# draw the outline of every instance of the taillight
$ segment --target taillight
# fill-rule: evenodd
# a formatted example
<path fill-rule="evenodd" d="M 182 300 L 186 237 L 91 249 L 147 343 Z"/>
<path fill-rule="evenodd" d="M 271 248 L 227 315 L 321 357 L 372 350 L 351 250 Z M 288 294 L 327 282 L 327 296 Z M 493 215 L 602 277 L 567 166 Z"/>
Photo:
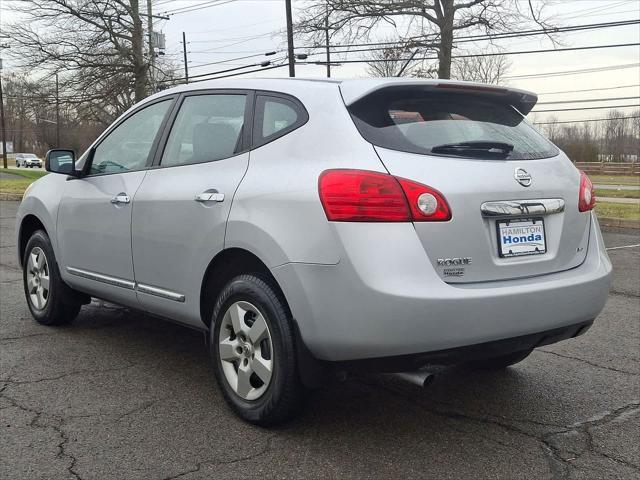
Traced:
<path fill-rule="evenodd" d="M 580 171 L 580 184 L 578 204 L 578 208 L 580 212 L 584 212 L 592 210 L 595 206 L 596 202 L 596 198 L 594 192 L 593 184 L 585 172 Z"/>
<path fill-rule="evenodd" d="M 319 195 L 328 220 L 347 222 L 398 222 L 421 221 L 445 221 L 451 218 L 449 206 L 441 193 L 427 186 L 408 180 L 381 173 L 361 170 L 336 169 L 323 171 L 319 179 Z"/>
<path fill-rule="evenodd" d="M 402 178 L 396 177 L 406 195 L 411 212 L 413 221 L 447 221 L 451 219 L 451 211 L 447 202 L 442 193 L 431 187 L 409 180 Z"/>
<path fill-rule="evenodd" d="M 332 221 L 373 222 L 401 222 L 410 220 L 410 214 L 406 199 L 399 184 L 394 177 L 376 172 L 344 169 L 346 170 L 328 170 L 322 173 L 319 179 L 319 188 L 320 198 L 328 219 Z"/>

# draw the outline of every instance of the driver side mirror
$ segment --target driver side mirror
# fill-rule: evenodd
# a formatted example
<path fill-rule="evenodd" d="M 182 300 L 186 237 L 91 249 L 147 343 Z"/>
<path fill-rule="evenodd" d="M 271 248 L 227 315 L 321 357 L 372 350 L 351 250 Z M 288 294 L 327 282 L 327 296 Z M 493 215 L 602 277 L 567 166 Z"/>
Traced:
<path fill-rule="evenodd" d="M 47 152 L 45 159 L 45 168 L 48 172 L 70 175 L 76 177 L 78 177 L 80 173 L 75 169 L 75 153 L 73 150 L 59 149 L 54 149 Z"/>

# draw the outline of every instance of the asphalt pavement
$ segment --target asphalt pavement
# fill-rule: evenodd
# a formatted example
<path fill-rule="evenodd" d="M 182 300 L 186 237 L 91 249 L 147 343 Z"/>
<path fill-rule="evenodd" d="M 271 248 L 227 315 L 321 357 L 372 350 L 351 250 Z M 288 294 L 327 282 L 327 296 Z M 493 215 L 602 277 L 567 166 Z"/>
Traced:
<path fill-rule="evenodd" d="M 361 375 L 311 393 L 306 410 L 297 420 L 277 429 L 261 429 L 242 422 L 228 410 L 214 380 L 201 334 L 130 310 L 97 302 L 83 308 L 79 318 L 69 326 L 54 328 L 40 326 L 31 318 L 23 296 L 20 271 L 15 255 L 14 220 L 17 204 L 0 201 L 0 479 L 115 479 L 294 478 L 573 479 L 628 479 L 640 477 L 640 253 L 638 232 L 605 232 L 605 240 L 615 267 L 612 291 L 605 309 L 587 335 L 537 350 L 521 364 L 501 372 L 480 374 L 454 370 L 445 372 L 424 390 L 387 377 Z"/>

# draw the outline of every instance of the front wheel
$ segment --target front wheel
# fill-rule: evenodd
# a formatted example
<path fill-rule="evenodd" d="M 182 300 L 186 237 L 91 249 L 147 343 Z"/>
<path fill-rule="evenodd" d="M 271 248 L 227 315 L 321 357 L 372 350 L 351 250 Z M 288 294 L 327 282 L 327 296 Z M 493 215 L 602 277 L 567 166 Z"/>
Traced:
<path fill-rule="evenodd" d="M 60 276 L 57 264 L 49 238 L 44 231 L 38 230 L 31 237 L 26 246 L 23 261 L 23 281 L 25 296 L 30 310 L 35 320 L 44 325 L 57 325 L 70 322 L 78 315 L 81 307 L 81 300 L 78 294 L 63 282 Z"/>
<path fill-rule="evenodd" d="M 249 274 L 239 276 L 230 281 L 221 293 L 214 307 L 210 333 L 211 357 L 216 377 L 226 401 L 239 416 L 252 423 L 264 426 L 274 425 L 288 420 L 298 412 L 302 404 L 303 388 L 298 375 L 291 315 L 285 301 L 269 281 L 257 276 Z"/>

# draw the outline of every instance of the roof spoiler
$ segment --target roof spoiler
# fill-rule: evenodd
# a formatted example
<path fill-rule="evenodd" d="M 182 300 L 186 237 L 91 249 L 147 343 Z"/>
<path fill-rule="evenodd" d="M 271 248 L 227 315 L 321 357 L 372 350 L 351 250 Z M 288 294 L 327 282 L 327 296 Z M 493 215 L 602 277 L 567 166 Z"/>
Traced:
<path fill-rule="evenodd" d="M 345 104 L 349 106 L 370 95 L 385 90 L 391 90 L 396 92 L 406 89 L 418 89 L 424 91 L 448 91 L 493 98 L 501 100 L 515 107 L 521 114 L 526 116 L 533 108 L 537 102 L 538 98 L 536 94 L 523 90 L 475 83 L 440 80 L 429 80 L 415 81 L 404 79 L 389 79 L 385 81 L 377 80 L 353 82 L 343 82 L 340 87 Z"/>

